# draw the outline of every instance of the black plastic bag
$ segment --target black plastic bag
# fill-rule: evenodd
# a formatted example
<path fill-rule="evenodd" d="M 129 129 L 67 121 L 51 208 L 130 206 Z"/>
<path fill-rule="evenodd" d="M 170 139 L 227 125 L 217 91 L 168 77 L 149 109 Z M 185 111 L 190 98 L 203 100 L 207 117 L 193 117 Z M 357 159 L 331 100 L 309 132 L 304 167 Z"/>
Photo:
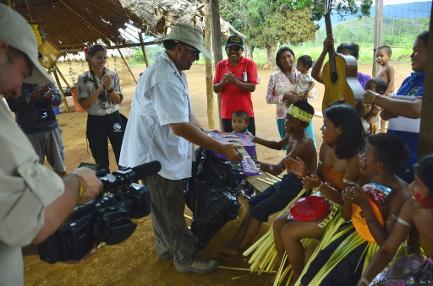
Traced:
<path fill-rule="evenodd" d="M 188 206 L 193 212 L 193 220 L 191 226 L 191 231 L 198 239 L 197 248 L 204 248 L 216 232 L 221 228 L 229 221 L 237 217 L 240 206 L 236 198 L 240 193 L 240 184 L 230 162 L 231 161 L 216 158 L 207 150 L 200 148 L 197 152 L 196 161 L 193 167 L 192 177 L 189 181 L 185 195 L 185 200 Z"/>

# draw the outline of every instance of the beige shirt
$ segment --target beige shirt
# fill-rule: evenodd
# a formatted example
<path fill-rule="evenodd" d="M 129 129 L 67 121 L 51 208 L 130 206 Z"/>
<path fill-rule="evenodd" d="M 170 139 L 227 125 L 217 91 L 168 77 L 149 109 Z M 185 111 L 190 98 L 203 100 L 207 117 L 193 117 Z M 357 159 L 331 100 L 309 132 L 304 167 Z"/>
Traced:
<path fill-rule="evenodd" d="M 107 115 L 119 110 L 119 104 L 112 102 L 109 94 L 104 89 L 101 95 L 96 99 L 90 107 L 86 109 L 86 110 L 89 115 L 102 116 Z M 96 89 L 96 84 L 101 87 L 102 83 L 101 80 L 96 77 L 93 77 L 90 71 L 86 71 L 86 72 L 80 75 L 77 80 L 78 98 L 79 99 L 90 97 Z M 119 77 L 117 73 L 106 68 L 105 69 L 105 74 L 109 75 L 111 78 L 114 90 L 118 95 L 122 96 Z"/>
<path fill-rule="evenodd" d="M 44 209 L 63 193 L 64 187 L 62 179 L 54 172 L 38 163 L 39 159 L 28 139 L 15 122 L 3 101 L 0 100 L 0 194 L 0 285 L 23 285 L 23 263 L 21 251 L 21 247 L 31 243 L 44 224 Z"/>

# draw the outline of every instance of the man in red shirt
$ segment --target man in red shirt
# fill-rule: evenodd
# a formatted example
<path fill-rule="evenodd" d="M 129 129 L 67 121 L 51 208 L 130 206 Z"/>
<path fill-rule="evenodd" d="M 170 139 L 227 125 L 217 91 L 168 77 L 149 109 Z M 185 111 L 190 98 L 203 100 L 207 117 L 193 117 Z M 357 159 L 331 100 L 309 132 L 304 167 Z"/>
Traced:
<path fill-rule="evenodd" d="M 254 113 L 251 98 L 251 92 L 253 92 L 258 82 L 257 69 L 255 62 L 242 56 L 243 50 L 243 39 L 235 34 L 228 37 L 225 48 L 228 58 L 217 63 L 213 83 L 213 90 L 217 93 L 221 93 L 221 116 L 223 123 L 222 129 L 226 132 L 232 132 L 232 127 L 231 120 L 233 112 L 239 111 L 243 111 L 247 113 L 249 117 L 249 125 L 248 130 L 255 135 L 255 130 Z"/>

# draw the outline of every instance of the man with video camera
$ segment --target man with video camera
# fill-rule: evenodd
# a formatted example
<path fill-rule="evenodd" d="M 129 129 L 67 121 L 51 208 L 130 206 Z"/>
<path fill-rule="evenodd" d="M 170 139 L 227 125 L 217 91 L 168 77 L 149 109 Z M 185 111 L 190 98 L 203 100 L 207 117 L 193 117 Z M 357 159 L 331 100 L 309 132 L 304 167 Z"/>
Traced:
<path fill-rule="evenodd" d="M 24 285 L 21 247 L 34 243 L 40 243 L 56 230 L 68 217 L 79 200 L 85 201 L 94 197 L 102 191 L 102 184 L 93 171 L 86 168 L 79 168 L 74 170 L 72 175 L 67 176 L 62 179 L 55 173 L 39 163 L 39 158 L 25 134 L 19 129 L 3 101 L 0 101 L 0 183 L 1 187 L 0 194 L 0 285 Z M 46 83 L 52 81 L 38 61 L 38 54 L 35 38 L 31 28 L 17 12 L 0 3 L 0 97 L 20 97 L 22 83 Z"/>

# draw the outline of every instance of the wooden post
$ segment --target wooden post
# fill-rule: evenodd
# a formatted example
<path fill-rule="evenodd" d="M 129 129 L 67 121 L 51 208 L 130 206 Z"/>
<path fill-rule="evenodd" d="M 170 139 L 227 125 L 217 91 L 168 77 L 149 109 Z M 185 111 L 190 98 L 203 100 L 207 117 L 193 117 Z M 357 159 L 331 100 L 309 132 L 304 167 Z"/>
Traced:
<path fill-rule="evenodd" d="M 67 102 L 66 98 L 63 92 L 63 89 L 60 82 L 57 71 L 57 68 L 54 69 L 54 74 L 58 87 L 59 90 L 62 98 L 63 103 L 65 104 L 65 108 L 66 112 L 70 112 L 69 106 Z"/>
<path fill-rule="evenodd" d="M 143 54 L 144 60 L 146 67 L 146 69 L 149 65 L 148 59 L 147 56 L 145 49 L 144 43 L 143 41 L 143 37 L 141 32 L 139 32 L 139 38 L 141 46 L 141 49 Z"/>
<path fill-rule="evenodd" d="M 208 126 L 210 129 L 214 129 L 214 98 L 212 78 L 212 59 L 205 58 L 206 76 L 206 84 L 207 104 L 207 108 Z M 211 45 L 212 47 L 212 40 L 211 42 L 212 32 L 211 28 L 212 24 L 211 11 L 211 7 L 210 0 L 204 0 L 205 6 L 205 46 L 208 51 L 212 50 Z"/>
<path fill-rule="evenodd" d="M 210 0 L 211 2 L 211 6 L 212 28 L 212 33 L 213 35 L 212 40 L 214 56 L 214 61 L 216 65 L 219 62 L 223 59 L 222 53 L 222 49 L 221 44 L 222 44 L 221 31 L 220 17 L 219 6 L 219 0 Z M 220 128 L 222 131 L 222 120 L 220 115 L 221 113 L 221 96 L 219 92 L 218 94 L 218 115 L 220 124 Z"/>
<path fill-rule="evenodd" d="M 420 157 L 433 153 L 433 89 L 433 19 L 433 2 L 432 7 L 430 21 L 429 36 L 428 51 L 427 55 L 428 55 L 426 72 L 424 84 L 425 84 L 425 89 L 424 94 L 422 100 L 422 106 L 421 123 L 419 141 L 419 158 Z"/>
<path fill-rule="evenodd" d="M 374 77 L 376 74 L 377 66 L 375 58 L 376 58 L 376 48 L 380 46 L 382 43 L 382 36 L 383 16 L 383 0 L 375 0 L 375 17 L 374 38 L 373 59 L 372 76 Z"/>
<path fill-rule="evenodd" d="M 119 53 L 127 68 L 134 80 L 137 85 L 137 80 L 134 75 L 128 63 L 124 57 L 120 49 L 119 48 L 117 49 Z"/>
<path fill-rule="evenodd" d="M 55 65 L 55 68 L 58 73 L 68 88 L 69 88 L 71 87 L 61 72 L 57 65 Z"/>

